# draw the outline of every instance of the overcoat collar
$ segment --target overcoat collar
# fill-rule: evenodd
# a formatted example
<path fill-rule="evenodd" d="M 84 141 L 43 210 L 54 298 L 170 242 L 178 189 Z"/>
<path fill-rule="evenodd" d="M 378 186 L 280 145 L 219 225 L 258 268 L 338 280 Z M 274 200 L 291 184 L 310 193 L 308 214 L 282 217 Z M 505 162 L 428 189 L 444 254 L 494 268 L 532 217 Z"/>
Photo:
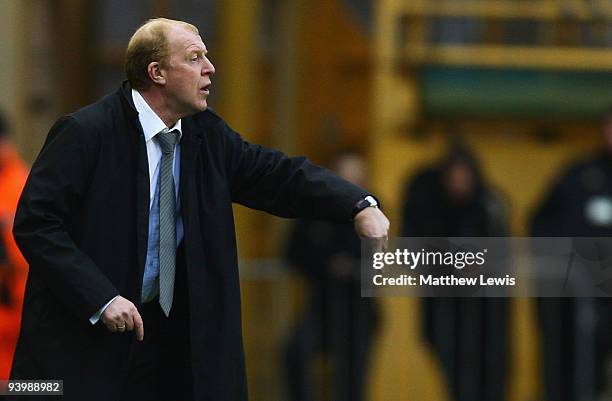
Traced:
<path fill-rule="evenodd" d="M 126 107 L 126 110 L 134 116 L 139 115 L 134 104 L 131 93 L 132 88 L 129 81 L 125 80 L 122 84 L 120 90 L 122 96 L 121 97 L 123 102 Z"/>

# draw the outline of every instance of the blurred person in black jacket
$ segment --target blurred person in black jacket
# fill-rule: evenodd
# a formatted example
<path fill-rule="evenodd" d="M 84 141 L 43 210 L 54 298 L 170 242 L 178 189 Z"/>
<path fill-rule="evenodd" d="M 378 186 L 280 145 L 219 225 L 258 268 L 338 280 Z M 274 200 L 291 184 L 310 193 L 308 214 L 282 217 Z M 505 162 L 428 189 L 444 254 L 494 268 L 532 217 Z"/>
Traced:
<path fill-rule="evenodd" d="M 595 400 L 605 387 L 605 371 L 610 359 L 612 332 L 611 304 L 609 299 L 569 298 L 541 298 L 538 302 L 538 315 L 542 337 L 543 374 L 546 401 Z M 608 237 L 612 235 L 612 108 L 605 117 L 603 127 L 603 148 L 598 152 L 567 167 L 555 181 L 534 214 L 531 223 L 531 234 L 537 237 Z"/>
<path fill-rule="evenodd" d="M 505 397 L 508 367 L 508 333 L 510 313 L 508 300 L 501 298 L 422 298 L 424 336 L 439 361 L 452 398 L 457 401 L 502 401 Z M 418 172 L 408 183 L 403 210 L 403 224 L 402 235 L 406 237 L 495 237 L 508 235 L 506 209 L 501 197 L 492 190 L 486 182 L 476 159 L 466 147 L 456 143 L 451 145 L 447 155 L 439 162 Z"/>
<path fill-rule="evenodd" d="M 350 226 L 322 221 L 300 220 L 294 225 L 288 244 L 286 260 L 295 271 L 306 279 L 308 285 L 306 307 L 301 319 L 292 330 L 285 345 L 284 354 L 288 389 L 291 401 L 313 401 L 319 399 L 321 394 L 330 395 L 329 399 L 336 401 L 359 401 L 365 399 L 365 386 L 371 346 L 378 319 L 378 311 L 374 298 L 360 298 L 360 264 L 361 246 L 359 237 L 355 235 Z M 358 152 L 346 151 L 338 154 L 334 160 L 334 169 L 342 178 L 359 185 L 366 185 L 366 167 L 362 156 Z M 313 363 L 318 355 L 328 356 L 331 366 L 331 380 L 314 380 Z M 325 388 L 325 383 L 331 383 L 332 389 Z M 317 384 L 321 384 L 320 392 L 315 389 Z"/>

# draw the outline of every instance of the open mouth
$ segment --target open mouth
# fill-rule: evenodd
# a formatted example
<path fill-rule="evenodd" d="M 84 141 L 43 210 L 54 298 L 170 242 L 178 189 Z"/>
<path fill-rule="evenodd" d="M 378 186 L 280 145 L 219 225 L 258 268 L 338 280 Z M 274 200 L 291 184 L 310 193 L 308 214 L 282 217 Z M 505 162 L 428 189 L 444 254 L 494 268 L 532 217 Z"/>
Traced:
<path fill-rule="evenodd" d="M 208 84 L 203 87 L 199 90 L 206 94 L 208 95 L 210 93 L 210 89 L 212 85 L 211 83 Z"/>

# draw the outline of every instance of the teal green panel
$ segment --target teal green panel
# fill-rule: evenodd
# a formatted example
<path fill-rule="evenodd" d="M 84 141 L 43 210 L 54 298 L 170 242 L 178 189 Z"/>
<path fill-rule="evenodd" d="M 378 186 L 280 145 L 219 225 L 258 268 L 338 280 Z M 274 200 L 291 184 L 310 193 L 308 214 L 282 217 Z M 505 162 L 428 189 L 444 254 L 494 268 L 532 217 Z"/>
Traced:
<path fill-rule="evenodd" d="M 612 73 L 604 72 L 584 72 L 482 69 L 431 67 L 422 69 L 420 73 L 423 107 L 425 114 L 431 117 L 509 117 L 532 118 L 599 118 L 612 106 Z"/>

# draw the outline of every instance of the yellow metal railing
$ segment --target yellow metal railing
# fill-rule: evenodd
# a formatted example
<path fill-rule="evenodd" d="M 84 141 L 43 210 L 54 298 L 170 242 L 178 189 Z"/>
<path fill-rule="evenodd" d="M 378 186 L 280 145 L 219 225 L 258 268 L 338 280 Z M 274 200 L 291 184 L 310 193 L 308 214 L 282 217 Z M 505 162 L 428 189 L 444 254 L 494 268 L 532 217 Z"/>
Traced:
<path fill-rule="evenodd" d="M 401 55 L 401 60 L 408 65 L 415 64 L 422 64 L 475 67 L 493 67 L 563 70 L 612 70 L 612 49 L 596 49 L 537 46 L 500 46 L 478 45 L 431 45 L 407 43 Z"/>
<path fill-rule="evenodd" d="M 610 26 L 612 22 L 612 1 L 544 0 L 409 0 L 396 2 L 394 19 L 398 25 L 395 55 L 401 63 L 408 66 L 425 64 L 436 65 L 549 69 L 598 70 L 612 70 L 612 44 L 608 38 L 612 34 Z M 483 33 L 477 43 L 433 43 L 427 35 L 432 32 L 432 23 L 441 18 L 466 18 L 482 24 Z M 518 20 L 529 21 L 542 24 L 535 29 L 533 44 L 510 44 L 499 40 L 499 32 L 505 28 L 502 24 L 511 23 Z M 581 29 L 591 23 L 602 31 L 604 39 L 596 46 L 581 42 Z"/>
<path fill-rule="evenodd" d="M 400 3 L 398 11 L 404 15 L 427 17 L 457 17 L 510 19 L 521 18 L 530 18 L 544 20 L 551 20 L 566 18 L 572 18 L 580 20 L 608 19 L 612 17 L 612 3 L 608 0 L 593 1 L 577 0 L 465 0 L 461 1 L 453 0 L 407 0 Z"/>

